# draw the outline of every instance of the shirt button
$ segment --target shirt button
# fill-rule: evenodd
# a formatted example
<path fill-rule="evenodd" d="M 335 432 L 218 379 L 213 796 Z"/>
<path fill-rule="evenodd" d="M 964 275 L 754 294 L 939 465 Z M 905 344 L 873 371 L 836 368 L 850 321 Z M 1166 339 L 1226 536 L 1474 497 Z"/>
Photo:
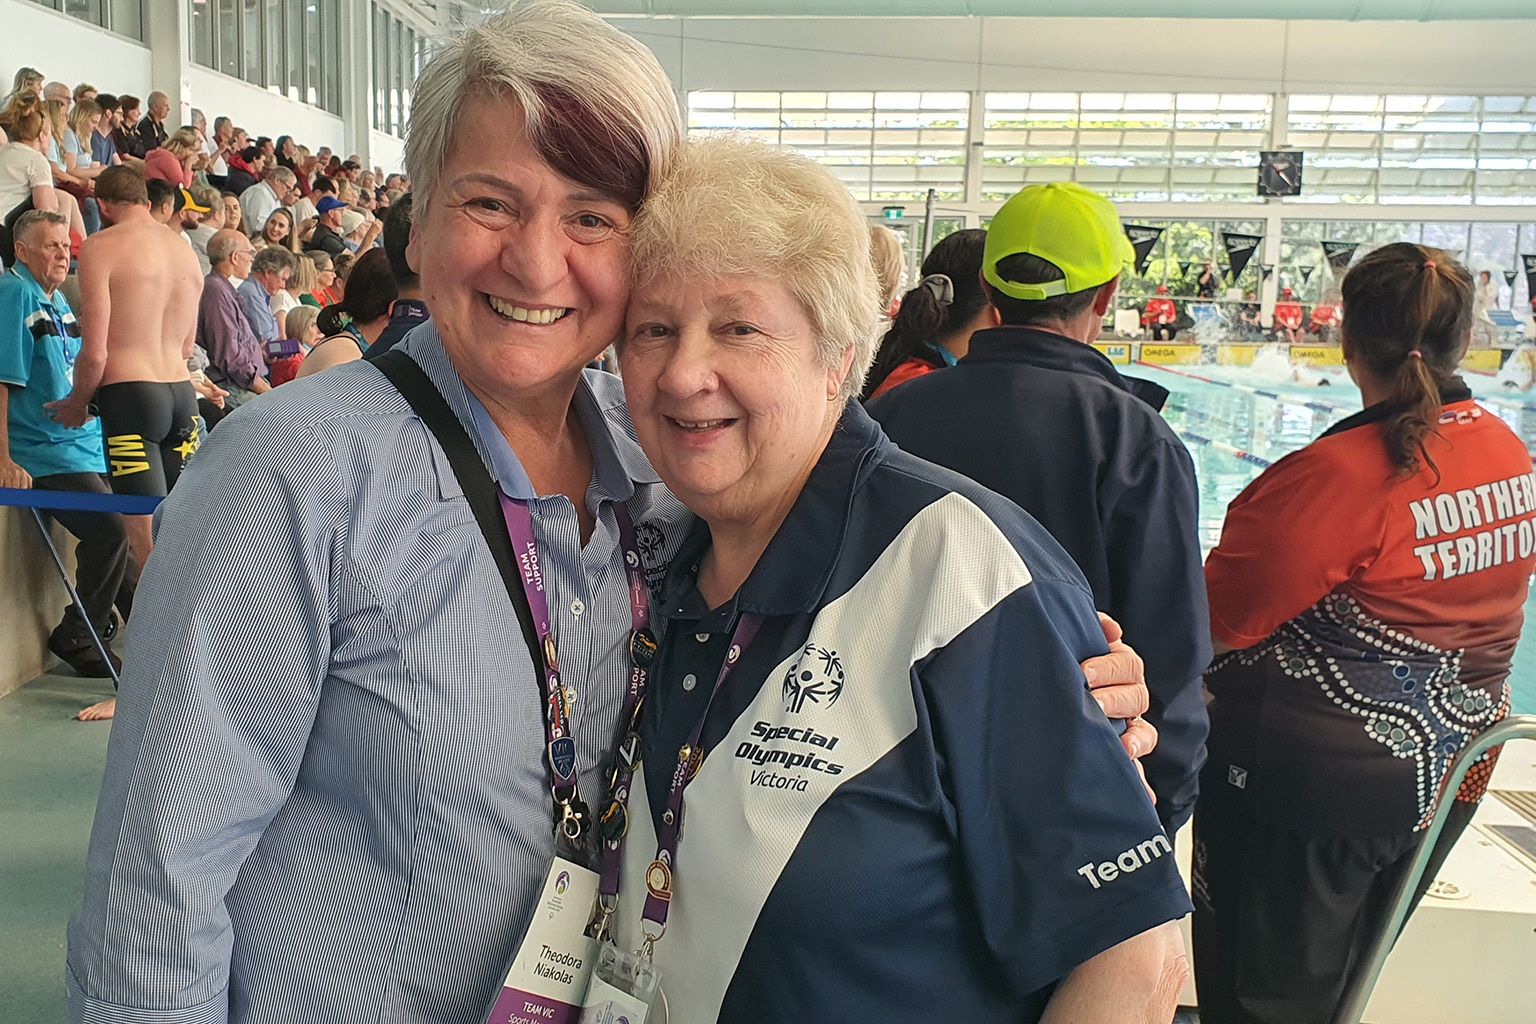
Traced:
<path fill-rule="evenodd" d="M 583 602 L 579 600 L 576 600 L 571 603 L 570 610 L 574 616 L 581 616 L 585 610 L 585 606 Z"/>
<path fill-rule="evenodd" d="M 706 643 L 710 638 L 710 634 L 706 633 L 695 633 L 695 640 L 700 643 Z"/>
<path fill-rule="evenodd" d="M 694 690 L 697 684 L 697 677 L 693 674 L 687 674 L 682 681 L 682 688 L 686 691 L 690 692 Z"/>

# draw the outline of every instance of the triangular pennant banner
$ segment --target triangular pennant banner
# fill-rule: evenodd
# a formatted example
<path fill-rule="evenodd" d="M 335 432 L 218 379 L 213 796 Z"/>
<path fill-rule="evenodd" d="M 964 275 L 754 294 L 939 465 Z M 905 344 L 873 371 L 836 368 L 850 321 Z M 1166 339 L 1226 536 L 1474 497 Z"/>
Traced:
<path fill-rule="evenodd" d="M 1536 297 L 1536 255 L 1524 254 L 1521 257 L 1527 279 L 1528 291 L 1528 295 L 1532 297 Z"/>
<path fill-rule="evenodd" d="M 1188 276 L 1190 269 L 1196 264 L 1192 261 L 1180 261 L 1178 265 L 1179 265 L 1181 276 Z"/>
<path fill-rule="evenodd" d="M 1262 241 L 1262 236 L 1231 233 L 1223 233 L 1223 243 L 1230 267 L 1229 280 L 1234 282 L 1240 277 Z"/>
<path fill-rule="evenodd" d="M 1505 270 L 1503 273 L 1506 284 L 1508 287 L 1513 288 L 1514 283 L 1518 275 L 1516 271 L 1510 270 Z"/>
<path fill-rule="evenodd" d="M 1138 276 L 1144 274 L 1152 251 L 1164 233 L 1164 228 L 1130 224 L 1124 226 L 1125 234 L 1131 242 L 1136 256 L 1136 272 Z"/>
<path fill-rule="evenodd" d="M 1304 285 L 1309 283 L 1311 275 L 1317 268 L 1311 265 L 1297 267 L 1302 279 Z"/>
<path fill-rule="evenodd" d="M 1275 269 L 1273 265 L 1261 265 L 1261 275 L 1263 280 L 1268 280 L 1273 274 Z"/>
<path fill-rule="evenodd" d="M 1322 241 L 1321 244 L 1328 264 L 1335 277 L 1341 277 L 1350 265 L 1359 243 L 1336 241 Z"/>

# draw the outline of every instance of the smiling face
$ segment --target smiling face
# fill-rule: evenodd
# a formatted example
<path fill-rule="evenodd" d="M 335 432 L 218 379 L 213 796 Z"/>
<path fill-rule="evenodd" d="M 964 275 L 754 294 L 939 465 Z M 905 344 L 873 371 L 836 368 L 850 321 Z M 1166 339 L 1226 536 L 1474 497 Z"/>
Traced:
<path fill-rule="evenodd" d="M 264 237 L 269 244 L 278 244 L 286 237 L 291 229 L 290 221 L 286 215 L 275 211 L 269 218 L 264 228 Z"/>
<path fill-rule="evenodd" d="M 665 483 L 691 510 L 710 523 L 760 521 L 788 511 L 831 435 L 844 404 L 837 395 L 853 358 L 852 348 L 831 368 L 818 356 L 818 336 L 808 313 L 781 281 L 757 276 L 704 277 L 663 275 L 637 290 L 632 298 L 621 355 L 624 387 L 639 441 Z"/>
<path fill-rule="evenodd" d="M 553 171 L 526 138 L 520 108 L 512 101 L 476 98 L 463 104 L 461 142 L 451 148 L 424 211 L 418 206 L 408 253 L 409 265 L 420 274 L 423 293 L 447 352 L 464 381 L 483 399 L 573 386 L 582 367 L 617 339 L 623 328 L 628 289 L 626 277 L 628 212 L 621 204 L 572 182 Z"/>

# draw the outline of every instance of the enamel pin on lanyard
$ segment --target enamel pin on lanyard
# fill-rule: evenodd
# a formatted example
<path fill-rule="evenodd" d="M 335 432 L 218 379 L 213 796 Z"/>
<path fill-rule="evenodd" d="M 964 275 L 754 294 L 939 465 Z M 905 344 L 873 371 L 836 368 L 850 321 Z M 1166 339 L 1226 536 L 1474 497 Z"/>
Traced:
<path fill-rule="evenodd" d="M 522 588 L 531 610 L 538 642 L 536 667 L 543 680 L 541 699 L 546 736 L 546 767 L 553 804 L 557 851 L 546 878 L 535 913 L 488 1018 L 488 1024 L 519 1024 L 533 1021 L 576 1024 L 586 1000 L 600 946 L 594 926 L 601 907 L 616 907 L 617 883 L 603 902 L 599 901 L 600 874 L 592 869 L 593 818 L 579 794 L 568 694 L 561 681 L 544 580 L 528 506 L 501 493 L 500 499 Z M 633 628 L 630 638 L 630 678 L 621 720 L 627 726 L 615 755 L 615 776 L 626 763 L 631 774 L 640 754 L 635 728 L 657 644 L 649 631 L 649 602 L 632 522 L 622 506 L 615 506 L 630 596 Z M 597 823 L 606 862 L 627 827 L 627 774 L 622 799 L 612 799 Z"/>
<path fill-rule="evenodd" d="M 581 1024 L 613 1024 L 621 1019 L 633 1024 L 645 1024 L 649 1013 L 661 1009 L 660 1021 L 666 1021 L 666 1003 L 659 970 L 651 960 L 655 944 L 663 938 L 674 889 L 674 876 L 681 827 L 685 789 L 700 769 L 703 759 L 702 730 L 713 702 L 756 635 L 762 620 L 757 615 L 740 616 L 708 702 L 684 745 L 680 748 L 660 829 L 656 856 L 645 872 L 646 897 L 641 922 L 642 946 L 631 955 L 608 941 L 601 946 L 588 994 Z M 601 890 L 605 899 L 596 937 L 602 939 L 617 898 L 620 851 L 623 835 L 607 841 Z M 634 766 L 631 762 L 626 773 L 623 757 L 615 764 L 614 795 L 626 799 Z M 626 739 L 634 739 L 634 750 L 639 750 L 638 714 Z"/>

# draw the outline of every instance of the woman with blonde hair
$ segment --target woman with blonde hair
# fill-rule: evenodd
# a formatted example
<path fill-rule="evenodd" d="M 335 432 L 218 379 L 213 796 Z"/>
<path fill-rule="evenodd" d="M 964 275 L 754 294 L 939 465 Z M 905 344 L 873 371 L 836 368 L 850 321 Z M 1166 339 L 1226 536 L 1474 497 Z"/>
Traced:
<path fill-rule="evenodd" d="M 104 171 L 107 165 L 93 161 L 91 139 L 102 119 L 102 108 L 93 99 L 82 99 L 71 108 L 67 116 L 68 131 L 64 140 L 64 164 L 67 172 L 72 176 L 86 182 L 92 181 Z"/>
<path fill-rule="evenodd" d="M 317 284 L 317 274 L 314 261 L 305 253 L 297 253 L 285 287 L 273 293 L 270 300 L 270 308 L 279 324 L 283 323 L 285 315 L 294 308 L 302 305 L 302 297 L 314 290 Z"/>
<path fill-rule="evenodd" d="M 53 168 L 56 182 L 69 182 L 80 184 L 80 180 L 71 175 L 65 165 L 63 156 L 65 139 L 69 130 L 66 104 L 60 100 L 44 100 L 42 104 L 45 126 L 46 155 Z"/>
<path fill-rule="evenodd" d="M 0 222 L 28 209 L 57 212 L 70 218 L 72 239 L 77 242 L 85 238 L 86 232 L 79 204 L 68 192 L 54 187 L 52 169 L 46 157 L 46 132 L 41 104 L 35 98 L 13 105 L 13 117 L 8 129 L 9 142 L 0 146 Z M 8 264 L 14 254 L 10 251 L 0 252 Z"/>
<path fill-rule="evenodd" d="M 901 240 L 894 231 L 884 225 L 872 224 L 868 227 L 870 242 L 870 255 L 880 288 L 879 311 L 888 319 L 895 316 L 905 269 L 905 260 Z"/>
<path fill-rule="evenodd" d="M 164 180 L 178 188 L 190 188 L 193 182 L 192 164 L 199 154 L 201 149 L 196 132 L 189 128 L 182 128 L 173 133 L 160 148 L 150 151 L 145 158 L 144 175 L 147 180 Z"/>
<path fill-rule="evenodd" d="M 322 250 L 309 250 L 302 254 L 314 263 L 316 274 L 316 283 L 308 292 L 300 296 L 300 302 L 320 309 L 338 302 L 342 299 L 342 291 L 331 256 Z"/>

